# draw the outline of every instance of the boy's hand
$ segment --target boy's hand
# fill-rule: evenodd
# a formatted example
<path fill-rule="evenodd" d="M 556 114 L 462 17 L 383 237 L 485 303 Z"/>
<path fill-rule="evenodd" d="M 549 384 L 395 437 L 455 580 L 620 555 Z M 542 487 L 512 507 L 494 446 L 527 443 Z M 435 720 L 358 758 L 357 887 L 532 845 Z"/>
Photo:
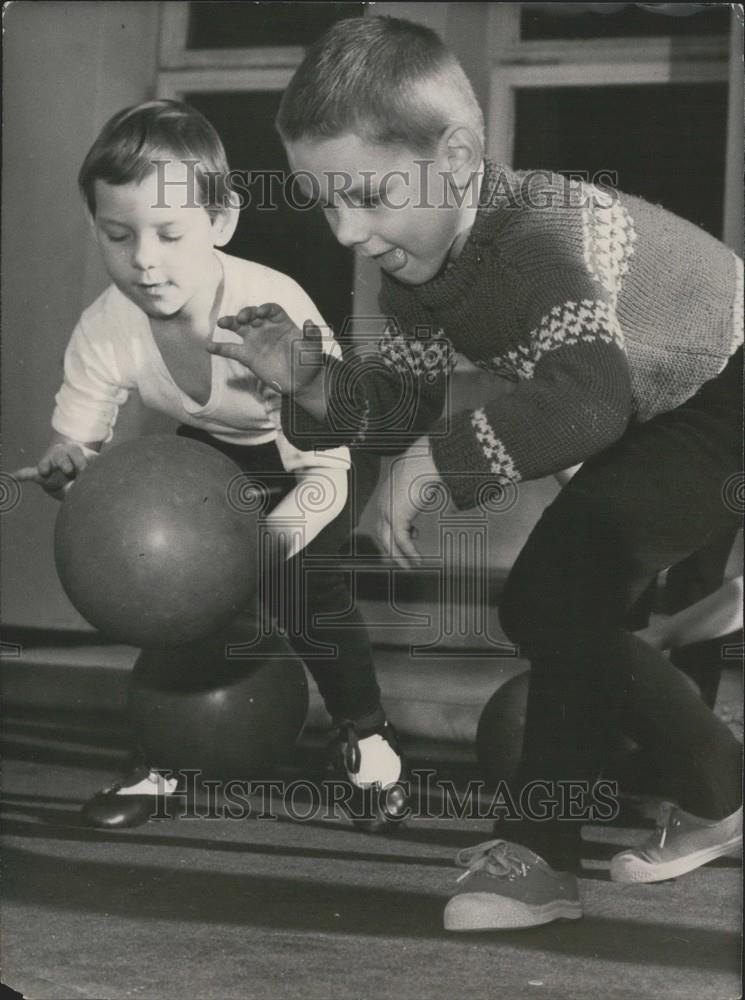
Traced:
<path fill-rule="evenodd" d="M 422 558 L 414 542 L 417 533 L 413 522 L 420 511 L 411 494 L 426 495 L 427 483 L 440 483 L 439 474 L 427 449 L 429 439 L 425 437 L 417 441 L 405 454 L 393 461 L 388 478 L 381 483 L 374 501 L 374 522 L 373 534 L 383 549 L 403 568 L 413 568 L 421 564 Z"/>
<path fill-rule="evenodd" d="M 14 478 L 21 482 L 36 482 L 51 496 L 60 500 L 74 480 L 97 455 L 96 451 L 71 441 L 58 442 L 52 444 L 43 455 L 37 466 L 24 467 L 13 473 Z"/>
<path fill-rule="evenodd" d="M 273 302 L 256 307 L 252 306 L 244 308 L 235 316 L 223 316 L 218 321 L 218 326 L 233 331 L 243 338 L 243 344 L 209 342 L 208 349 L 211 353 L 239 361 L 265 383 L 281 393 L 299 395 L 313 383 L 323 366 L 322 334 L 319 328 L 310 321 L 305 321 L 302 333 L 281 307 Z"/>

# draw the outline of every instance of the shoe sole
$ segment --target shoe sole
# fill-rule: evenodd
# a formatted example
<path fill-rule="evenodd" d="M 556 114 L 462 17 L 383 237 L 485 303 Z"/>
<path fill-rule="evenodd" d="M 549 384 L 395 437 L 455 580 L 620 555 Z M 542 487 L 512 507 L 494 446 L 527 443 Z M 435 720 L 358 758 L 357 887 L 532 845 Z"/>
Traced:
<path fill-rule="evenodd" d="M 84 804 L 80 811 L 82 823 L 89 828 L 105 830 L 133 829 L 154 822 L 176 819 L 180 817 L 178 806 L 183 805 L 176 793 L 168 796 L 153 796 L 151 801 L 141 803 L 142 809 L 128 817 L 122 807 L 122 800 L 126 800 L 127 796 L 113 796 L 108 800 L 92 800 Z M 115 801 L 118 805 L 117 810 L 111 808 Z"/>
<path fill-rule="evenodd" d="M 739 835 L 717 846 L 703 849 L 665 863 L 646 862 L 642 857 L 627 855 L 618 860 L 612 859 L 610 870 L 611 881 L 630 883 L 648 883 L 670 879 L 686 873 L 720 857 L 734 854 L 736 848 L 741 850 L 743 836 Z"/>
<path fill-rule="evenodd" d="M 515 929 L 539 926 L 560 919 L 579 919 L 584 915 L 580 901 L 564 900 L 555 900 L 542 905 L 530 905 L 511 898 L 498 897 L 490 893 L 467 893 L 452 899 L 446 906 L 444 916 L 444 926 L 446 930 L 459 931 L 498 929 Z"/>

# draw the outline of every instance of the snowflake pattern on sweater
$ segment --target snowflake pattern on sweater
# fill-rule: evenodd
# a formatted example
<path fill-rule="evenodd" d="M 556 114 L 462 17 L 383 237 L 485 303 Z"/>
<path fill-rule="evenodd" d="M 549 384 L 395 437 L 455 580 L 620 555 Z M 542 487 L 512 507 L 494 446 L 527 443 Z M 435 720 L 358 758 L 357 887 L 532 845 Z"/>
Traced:
<path fill-rule="evenodd" d="M 505 354 L 483 361 L 478 361 L 476 366 L 512 380 L 529 379 L 533 377 L 536 366 L 543 356 L 553 350 L 583 342 L 588 343 L 598 340 L 608 344 L 614 342 L 623 347 L 623 335 L 614 310 L 607 302 L 585 299 L 579 302 L 566 301 L 563 305 L 554 307 L 529 334 L 529 343 Z"/>
<path fill-rule="evenodd" d="M 567 203 L 565 179 L 550 175 L 532 203 L 502 196 L 504 190 L 521 191 L 523 175 L 487 160 L 476 221 L 458 259 L 427 283 L 410 287 L 384 273 L 380 308 L 396 322 L 380 344 L 381 365 L 362 373 L 359 397 L 368 399 L 367 432 L 361 429 L 363 414 L 359 407 L 348 427 L 323 425 L 324 441 L 349 441 L 384 453 L 390 441 L 379 431 L 386 414 L 397 412 L 402 373 L 418 381 L 417 411 L 403 430 L 410 437 L 429 434 L 435 466 L 448 480 L 456 507 L 474 504 L 473 484 L 481 474 L 503 482 L 536 479 L 585 460 L 608 447 L 623 434 L 631 419 L 642 421 L 677 407 L 722 370 L 742 339 L 742 262 L 717 240 L 693 224 L 639 198 L 580 185 Z M 513 390 L 474 402 L 472 412 L 445 413 L 446 381 L 459 353 L 475 365 L 513 383 Z"/>
<path fill-rule="evenodd" d="M 632 216 L 624 206 L 614 198 L 609 205 L 598 189 L 587 185 L 587 196 L 582 202 L 583 255 L 589 274 L 610 294 L 612 305 L 616 304 L 625 276 L 628 272 L 637 237 Z"/>
<path fill-rule="evenodd" d="M 476 438 L 488 463 L 489 471 L 497 478 L 498 482 L 519 482 L 522 478 L 513 461 L 491 426 L 484 408 L 480 408 L 472 414 L 471 420 Z"/>
<path fill-rule="evenodd" d="M 423 376 L 430 381 L 439 375 L 451 373 L 455 365 L 455 354 L 449 341 L 444 339 L 442 330 L 428 340 L 414 340 L 404 337 L 395 324 L 389 322 L 378 345 L 380 354 L 385 365 L 400 374 L 408 374 L 417 377 Z"/>

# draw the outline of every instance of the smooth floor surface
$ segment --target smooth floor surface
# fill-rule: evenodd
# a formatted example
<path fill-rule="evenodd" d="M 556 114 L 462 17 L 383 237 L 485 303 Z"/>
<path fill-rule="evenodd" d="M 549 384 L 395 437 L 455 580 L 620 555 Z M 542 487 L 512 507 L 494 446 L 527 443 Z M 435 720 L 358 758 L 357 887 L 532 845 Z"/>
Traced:
<path fill-rule="evenodd" d="M 739 859 L 726 857 L 680 879 L 655 885 L 625 886 L 608 881 L 608 861 L 616 849 L 649 834 L 650 816 L 635 811 L 613 828 L 585 827 L 584 919 L 524 931 L 453 934 L 442 929 L 442 911 L 459 873 L 452 860 L 456 850 L 493 836 L 489 820 L 419 819 L 387 839 L 358 833 L 342 818 L 319 815 L 305 823 L 289 817 L 275 798 L 273 820 L 257 819 L 258 798 L 248 819 L 203 818 L 209 803 L 200 799 L 195 808 L 201 817 L 156 821 L 134 830 L 111 833 L 85 829 L 78 820 L 79 806 L 92 792 L 116 776 L 123 760 L 124 734 L 105 720 L 16 713 L 6 720 L 4 776 L 3 981 L 26 997 L 39 998 L 290 998 L 522 998 L 730 998 L 741 994 L 741 868 Z M 296 814 L 305 809 L 302 793 L 294 803 Z"/>

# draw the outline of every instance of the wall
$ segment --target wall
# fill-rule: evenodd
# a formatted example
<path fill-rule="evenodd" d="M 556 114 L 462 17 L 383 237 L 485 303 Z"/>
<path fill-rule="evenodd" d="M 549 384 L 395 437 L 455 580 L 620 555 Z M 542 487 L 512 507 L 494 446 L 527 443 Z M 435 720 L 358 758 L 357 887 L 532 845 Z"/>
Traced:
<path fill-rule="evenodd" d="M 104 278 L 97 261 L 75 183 L 79 164 L 103 122 L 118 109 L 149 97 L 154 79 L 159 4 L 151 3 L 73 3 L 21 2 L 7 8 L 4 15 L 4 95 L 2 289 L 3 323 L 3 468 L 7 471 L 37 460 L 48 441 L 53 396 L 59 385 L 63 350 L 80 312 L 104 287 Z M 4 623 L 74 628 L 81 622 L 61 591 L 54 571 L 51 542 L 57 504 L 34 487 L 26 487 L 19 505 L 1 517 L 3 563 L 2 584 Z M 138 416 L 131 411 L 122 424 L 122 433 L 133 432 Z"/>
<path fill-rule="evenodd" d="M 53 398 L 60 382 L 62 354 L 80 309 L 92 301 L 106 284 L 75 187 L 78 165 L 103 122 L 119 108 L 152 96 L 156 70 L 159 5 L 154 3 L 19 3 L 7 9 L 5 16 L 3 225 L 3 388 L 4 470 L 35 462 L 47 445 Z M 8 624 L 68 629 L 85 626 L 60 589 L 53 564 L 52 541 L 57 504 L 32 486 L 25 487 L 20 504 L 2 516 L 2 620 Z M 486 5 L 481 4 L 378 4 L 375 12 L 422 20 L 446 37 L 461 57 L 482 100 L 488 92 Z M 529 484 L 518 507 L 501 516 L 496 531 L 490 531 L 497 563 L 508 566 L 545 500 L 542 484 Z M 360 266 L 356 282 L 356 309 L 359 315 L 376 309 L 379 275 Z M 144 421 L 135 401 L 118 420 L 117 439 L 137 433 Z M 437 525 L 423 525 L 424 542 Z"/>
<path fill-rule="evenodd" d="M 76 188 L 76 173 L 82 158 L 102 123 L 117 109 L 153 95 L 160 4 L 141 2 L 46 3 L 23 0 L 6 9 L 4 19 L 3 278 L 3 468 L 7 471 L 36 460 L 47 444 L 53 396 L 60 382 L 62 353 L 80 310 L 104 287 L 105 279 L 93 248 Z M 18 504 L 0 517 L 2 536 L 2 619 L 9 624 L 65 628 L 83 624 L 62 593 L 52 562 L 52 536 L 57 504 L 30 486 Z M 376 3 L 373 12 L 418 20 L 438 31 L 458 54 L 484 107 L 489 90 L 488 3 Z M 518 504 L 491 519 L 489 535 L 490 562 L 499 567 L 509 566 L 544 506 L 557 492 L 553 480 L 521 485 Z M 378 270 L 371 261 L 359 261 L 355 282 L 355 311 L 360 316 L 377 312 Z M 733 39 L 733 75 L 732 120 L 738 123 L 741 113 L 741 66 L 737 39 Z M 134 435 L 141 426 L 158 426 L 142 418 L 135 404 L 118 422 L 117 436 Z M 731 190 L 741 190 L 741 149 L 734 137 L 727 178 Z M 466 363 L 458 369 L 456 395 L 468 401 L 470 380 L 479 376 Z M 732 216 L 728 237 L 733 246 L 742 239 L 741 208 Z M 434 543 L 436 524 L 425 524 L 423 543 Z"/>

